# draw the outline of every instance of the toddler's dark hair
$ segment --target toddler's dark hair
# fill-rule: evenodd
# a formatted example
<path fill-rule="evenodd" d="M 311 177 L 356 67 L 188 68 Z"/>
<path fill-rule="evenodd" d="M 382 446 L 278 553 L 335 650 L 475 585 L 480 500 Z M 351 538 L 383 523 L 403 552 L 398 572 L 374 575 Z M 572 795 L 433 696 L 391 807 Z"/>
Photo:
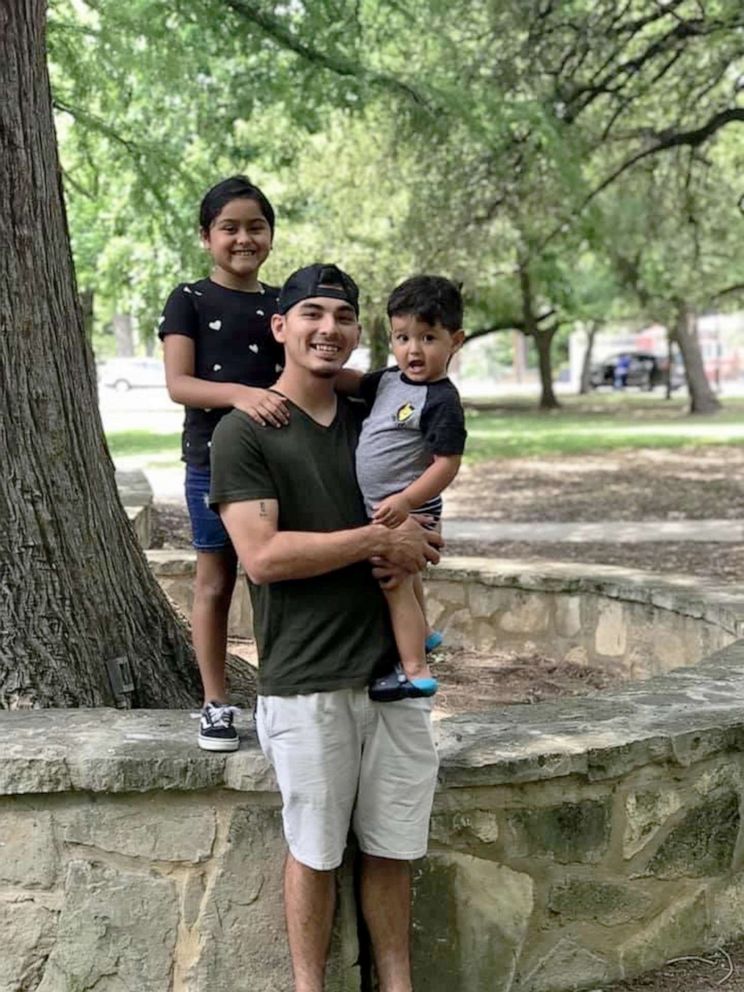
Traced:
<path fill-rule="evenodd" d="M 449 331 L 454 332 L 462 328 L 463 314 L 463 303 L 460 288 L 452 281 L 444 277 L 428 275 L 417 275 L 406 280 L 393 290 L 388 300 L 387 307 L 388 317 L 413 315 L 433 327 L 438 323 Z"/>
<path fill-rule="evenodd" d="M 275 225 L 275 212 L 270 202 L 260 188 L 251 183 L 245 175 L 235 175 L 219 182 L 208 191 L 201 202 L 199 214 L 199 221 L 201 232 L 208 232 L 212 224 L 226 204 L 234 199 L 241 198 L 253 199 L 259 206 L 263 215 L 268 223 L 273 237 Z"/>

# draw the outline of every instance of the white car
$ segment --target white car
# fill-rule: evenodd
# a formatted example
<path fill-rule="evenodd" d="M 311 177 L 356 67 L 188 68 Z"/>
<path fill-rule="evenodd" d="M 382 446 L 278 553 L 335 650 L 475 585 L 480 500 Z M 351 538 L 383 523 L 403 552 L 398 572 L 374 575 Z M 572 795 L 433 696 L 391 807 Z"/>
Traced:
<path fill-rule="evenodd" d="M 142 358 L 112 358 L 101 363 L 98 368 L 98 380 L 101 385 L 114 389 L 119 392 L 125 392 L 134 388 L 166 388 L 164 364 L 161 359 L 148 357 Z"/>

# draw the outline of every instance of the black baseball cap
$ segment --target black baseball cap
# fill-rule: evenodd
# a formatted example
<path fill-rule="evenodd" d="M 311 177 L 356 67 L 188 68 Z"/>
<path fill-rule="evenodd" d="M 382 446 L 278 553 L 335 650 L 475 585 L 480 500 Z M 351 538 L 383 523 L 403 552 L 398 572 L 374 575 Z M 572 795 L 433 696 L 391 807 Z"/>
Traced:
<path fill-rule="evenodd" d="M 335 265 L 331 264 L 316 263 L 293 272 L 281 288 L 278 301 L 278 312 L 283 315 L 287 313 L 292 307 L 304 300 L 315 297 L 327 297 L 345 301 L 351 305 L 358 317 L 359 311 L 359 290 L 353 279 Z"/>

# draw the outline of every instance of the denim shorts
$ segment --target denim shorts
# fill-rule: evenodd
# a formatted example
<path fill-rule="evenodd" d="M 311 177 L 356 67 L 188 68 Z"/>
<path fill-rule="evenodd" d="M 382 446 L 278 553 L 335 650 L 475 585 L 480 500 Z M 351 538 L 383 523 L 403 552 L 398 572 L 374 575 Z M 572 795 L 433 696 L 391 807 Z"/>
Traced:
<path fill-rule="evenodd" d="M 185 480 L 185 495 L 192 528 L 192 544 L 197 551 L 214 552 L 232 547 L 231 542 L 218 514 L 209 507 L 210 468 L 198 468 L 187 464 Z"/>

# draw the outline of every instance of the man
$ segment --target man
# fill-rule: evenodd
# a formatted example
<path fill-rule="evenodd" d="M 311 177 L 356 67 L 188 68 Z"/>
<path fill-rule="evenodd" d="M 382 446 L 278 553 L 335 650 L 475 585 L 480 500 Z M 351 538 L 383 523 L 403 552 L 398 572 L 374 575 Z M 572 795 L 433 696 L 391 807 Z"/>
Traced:
<path fill-rule="evenodd" d="M 438 559 L 439 535 L 410 519 L 393 529 L 367 522 L 353 467 L 358 425 L 351 403 L 335 395 L 334 380 L 359 340 L 358 291 L 352 279 L 333 265 L 314 265 L 293 273 L 282 288 L 272 330 L 285 349 L 285 367 L 274 388 L 287 399 L 290 423 L 281 429 L 262 428 L 237 409 L 223 419 L 213 437 L 211 502 L 218 510 L 250 580 L 260 664 L 257 728 L 263 750 L 275 768 L 283 800 L 284 829 L 289 849 L 285 873 L 285 908 L 296 992 L 322 992 L 334 907 L 334 870 L 341 862 L 349 825 L 353 825 L 362 855 L 362 906 L 371 936 L 381 992 L 411 992 L 409 952 L 410 896 L 409 860 L 424 855 L 437 766 L 430 716 L 431 701 L 424 698 L 374 704 L 366 690 L 372 679 L 391 670 L 397 658 L 384 599 L 368 561 L 382 558 L 399 573 L 411 573 Z"/>

